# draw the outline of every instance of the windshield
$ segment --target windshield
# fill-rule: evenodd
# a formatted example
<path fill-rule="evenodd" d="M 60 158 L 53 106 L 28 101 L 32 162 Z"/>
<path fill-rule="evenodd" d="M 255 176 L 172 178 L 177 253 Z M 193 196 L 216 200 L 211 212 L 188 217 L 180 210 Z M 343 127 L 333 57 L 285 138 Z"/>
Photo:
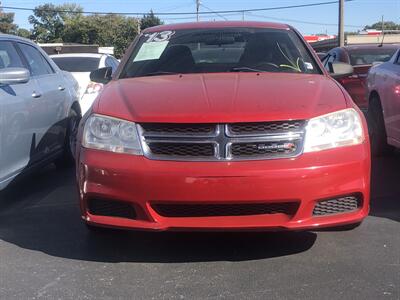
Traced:
<path fill-rule="evenodd" d="M 99 67 L 100 58 L 92 57 L 52 57 L 53 60 L 61 70 L 67 71 L 70 72 L 90 72 L 98 69 Z"/>
<path fill-rule="evenodd" d="M 375 47 L 377 48 L 369 49 L 358 49 L 350 50 L 349 52 L 350 60 L 352 65 L 370 65 L 374 63 L 375 62 L 385 62 L 391 59 L 391 58 L 396 50 L 397 49 L 389 49 L 381 48 Z"/>
<path fill-rule="evenodd" d="M 221 29 L 199 29 L 168 31 L 149 33 L 141 36 L 121 74 L 120 78 L 183 73 L 247 72 L 273 72 L 296 73 L 321 73 L 319 68 L 295 32 L 291 30 L 246 28 L 225 28 Z"/>

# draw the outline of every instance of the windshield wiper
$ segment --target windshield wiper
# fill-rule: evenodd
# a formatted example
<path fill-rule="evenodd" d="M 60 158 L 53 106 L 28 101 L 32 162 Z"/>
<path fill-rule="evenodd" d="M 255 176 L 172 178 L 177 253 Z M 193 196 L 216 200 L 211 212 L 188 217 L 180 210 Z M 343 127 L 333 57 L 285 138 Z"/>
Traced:
<path fill-rule="evenodd" d="M 230 69 L 229 72 L 267 72 L 265 71 L 256 69 L 248 67 L 234 67 Z"/>
<path fill-rule="evenodd" d="M 141 75 L 142 77 L 163 75 L 172 75 L 181 74 L 179 73 L 174 72 L 162 71 L 155 71 L 157 72 L 152 72 L 145 74 Z"/>

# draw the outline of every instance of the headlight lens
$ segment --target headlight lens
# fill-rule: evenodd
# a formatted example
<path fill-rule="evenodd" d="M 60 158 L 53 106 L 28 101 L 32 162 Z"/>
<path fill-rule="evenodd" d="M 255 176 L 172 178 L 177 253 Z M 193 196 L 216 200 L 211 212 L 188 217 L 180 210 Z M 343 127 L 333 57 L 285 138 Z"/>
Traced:
<path fill-rule="evenodd" d="M 306 129 L 306 135 L 305 139 L 304 152 L 311 152 L 329 149 L 343 146 L 347 146 L 361 144 L 364 140 L 364 136 L 361 118 L 356 110 L 350 108 L 311 119 L 308 123 Z"/>
<path fill-rule="evenodd" d="M 84 127 L 83 139 L 82 143 L 83 147 L 88 148 L 114 152 L 119 153 L 125 153 L 137 155 L 142 155 L 142 151 L 138 134 L 135 123 L 115 118 L 98 115 L 92 115 L 87 120 Z"/>

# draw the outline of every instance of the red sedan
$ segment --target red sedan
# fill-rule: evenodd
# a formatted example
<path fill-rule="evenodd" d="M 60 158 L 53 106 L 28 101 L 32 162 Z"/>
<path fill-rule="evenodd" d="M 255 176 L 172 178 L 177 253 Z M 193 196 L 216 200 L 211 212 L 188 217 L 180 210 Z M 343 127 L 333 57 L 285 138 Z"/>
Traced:
<path fill-rule="evenodd" d="M 352 65 L 354 69 L 354 73 L 337 79 L 344 87 L 350 95 L 355 103 L 365 112 L 368 108 L 368 100 L 366 96 L 366 92 L 367 88 L 366 79 L 369 70 L 374 63 L 379 63 L 389 61 L 397 49 L 397 46 L 389 44 L 379 45 L 374 44 L 372 45 L 352 45 L 335 48 L 329 51 L 322 61 L 325 67 L 328 68 L 328 64 L 332 62 L 344 62 Z"/>
<path fill-rule="evenodd" d="M 91 110 L 81 121 L 76 159 L 82 219 L 91 227 L 96 226 L 148 230 L 298 230 L 359 224 L 368 215 L 370 192 L 370 150 L 366 121 L 345 90 L 325 71 L 314 52 L 295 29 L 287 25 L 257 22 L 212 22 L 157 26 L 146 30 L 134 41 L 112 79 L 110 69 L 106 68 L 91 72 L 92 81 L 107 83 Z M 334 76 L 344 76 L 352 72 L 352 67 L 345 64 L 333 64 Z"/>

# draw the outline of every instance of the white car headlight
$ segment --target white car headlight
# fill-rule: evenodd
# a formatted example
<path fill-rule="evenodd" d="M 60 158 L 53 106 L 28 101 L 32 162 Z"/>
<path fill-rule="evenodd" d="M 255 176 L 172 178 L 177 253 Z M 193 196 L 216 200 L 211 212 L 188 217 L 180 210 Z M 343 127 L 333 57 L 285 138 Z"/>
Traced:
<path fill-rule="evenodd" d="M 142 149 L 140 143 L 140 141 L 135 123 L 115 118 L 94 114 L 87 119 L 84 128 L 82 146 L 86 148 L 95 149 L 120 153 L 126 153 L 136 155 L 142 155 Z"/>
<path fill-rule="evenodd" d="M 363 143 L 365 138 L 361 118 L 357 111 L 352 108 L 335 112 L 315 118 L 309 120 L 306 129 L 304 152 L 311 152 L 335 148 L 345 146 L 355 145 Z"/>

